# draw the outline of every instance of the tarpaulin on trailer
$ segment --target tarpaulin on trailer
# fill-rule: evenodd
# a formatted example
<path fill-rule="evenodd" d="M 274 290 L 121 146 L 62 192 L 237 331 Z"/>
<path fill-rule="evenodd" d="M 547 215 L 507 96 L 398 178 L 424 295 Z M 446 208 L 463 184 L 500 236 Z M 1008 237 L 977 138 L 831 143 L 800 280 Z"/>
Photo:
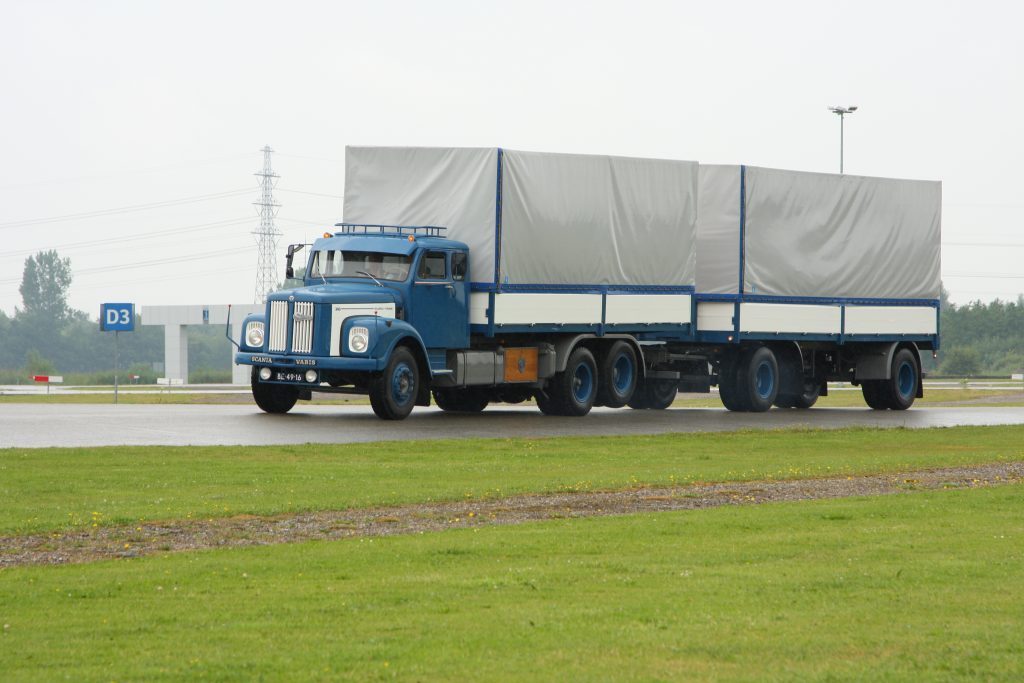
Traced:
<path fill-rule="evenodd" d="M 696 289 L 702 293 L 737 293 L 739 285 L 740 217 L 740 175 L 738 166 L 702 164 L 699 169 L 697 236 Z"/>
<path fill-rule="evenodd" d="M 429 225 L 447 227 L 445 236 L 465 242 L 470 248 L 471 281 L 492 281 L 494 268 L 497 161 L 497 148 L 467 148 L 347 147 L 345 160 L 344 221 L 350 223 L 419 226 Z"/>
<path fill-rule="evenodd" d="M 579 286 L 693 286 L 695 277 L 697 170 L 696 162 L 508 151 L 501 153 L 500 227 L 497 223 L 498 149 L 379 148 L 348 147 L 346 155 L 345 221 L 351 223 L 426 224 L 446 226 L 448 237 L 467 243 L 471 249 L 471 278 L 473 282 L 495 283 L 495 250 L 499 253 L 498 276 L 502 285 Z"/>
<path fill-rule="evenodd" d="M 744 182 L 742 243 L 743 265 L 743 290 L 745 294 L 797 297 L 917 299 L 939 299 L 940 282 L 941 182 L 906 180 L 787 171 L 746 166 Z M 739 243 L 740 167 L 703 167 L 701 179 L 700 218 L 698 224 L 698 291 L 736 293 L 741 252 L 730 245 Z M 733 265 L 720 258 L 722 251 L 734 253 Z"/>

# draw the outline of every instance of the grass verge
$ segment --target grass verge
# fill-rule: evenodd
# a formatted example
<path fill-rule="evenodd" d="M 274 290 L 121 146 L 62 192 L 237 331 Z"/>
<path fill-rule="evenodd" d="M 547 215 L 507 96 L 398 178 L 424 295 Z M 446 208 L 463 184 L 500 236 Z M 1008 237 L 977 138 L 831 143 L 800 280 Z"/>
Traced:
<path fill-rule="evenodd" d="M 640 436 L 387 442 L 359 444 L 246 447 L 133 447 L 21 449 L 0 450 L 0 533 L 13 534 L 169 519 L 188 519 L 353 508 L 423 502 L 494 497 L 534 492 L 582 491 L 695 482 L 795 478 L 843 474 L 875 473 L 1024 459 L 1024 425 L 913 430 L 890 429 L 798 430 Z"/>
<path fill-rule="evenodd" d="M 218 551 L 65 567 L 9 569 L 0 573 L 0 667 L 11 680 L 408 680 L 846 680 L 1020 680 L 1024 673 L 1024 599 L 1012 587 L 1024 582 L 1024 486 L 934 493 L 551 522 L 403 537 Z"/>

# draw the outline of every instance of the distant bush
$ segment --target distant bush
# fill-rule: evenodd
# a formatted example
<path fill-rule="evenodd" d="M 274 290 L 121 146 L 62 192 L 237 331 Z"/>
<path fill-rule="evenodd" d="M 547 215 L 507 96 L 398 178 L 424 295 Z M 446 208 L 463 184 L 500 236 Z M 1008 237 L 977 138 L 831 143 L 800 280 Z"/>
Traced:
<path fill-rule="evenodd" d="M 225 370 L 204 367 L 190 370 L 188 382 L 194 384 L 229 384 L 233 381 L 231 369 Z"/>

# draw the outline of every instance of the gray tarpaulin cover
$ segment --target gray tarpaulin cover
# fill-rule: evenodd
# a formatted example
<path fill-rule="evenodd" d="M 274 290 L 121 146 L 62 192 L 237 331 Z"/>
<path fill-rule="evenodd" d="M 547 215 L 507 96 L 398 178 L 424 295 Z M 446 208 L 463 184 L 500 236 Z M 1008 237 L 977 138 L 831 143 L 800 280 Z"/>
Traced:
<path fill-rule="evenodd" d="M 738 166 L 707 165 L 701 164 L 699 171 L 697 242 L 696 289 L 702 293 L 737 293 L 739 284 L 740 212 L 740 175 Z"/>
<path fill-rule="evenodd" d="M 503 151 L 500 275 L 502 284 L 533 285 L 693 285 L 695 277 L 695 233 L 698 165 L 694 162 L 579 155 Z M 382 148 L 348 147 L 346 153 L 345 221 L 352 223 L 428 224 L 448 226 L 447 236 L 467 243 L 471 249 L 471 280 L 494 283 L 495 221 L 498 157 L 497 149 Z"/>
<path fill-rule="evenodd" d="M 849 297 L 915 299 L 939 299 L 941 183 L 799 172 L 747 167 L 744 234 L 744 292 L 750 294 L 801 297 Z M 702 167 L 698 254 L 698 292 L 736 292 L 739 256 L 730 264 L 720 259 L 717 251 L 738 242 L 739 167 L 706 167 Z"/>

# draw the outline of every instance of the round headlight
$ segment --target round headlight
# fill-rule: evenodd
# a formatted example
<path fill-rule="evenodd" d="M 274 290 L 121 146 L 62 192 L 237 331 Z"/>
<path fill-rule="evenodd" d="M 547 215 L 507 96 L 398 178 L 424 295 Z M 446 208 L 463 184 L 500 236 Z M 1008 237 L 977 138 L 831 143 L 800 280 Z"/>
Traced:
<path fill-rule="evenodd" d="M 263 346 L 264 334 L 263 325 L 260 323 L 251 323 L 247 325 L 246 336 L 246 342 L 248 346 L 258 348 Z"/>
<path fill-rule="evenodd" d="M 317 372 L 314 370 L 307 370 L 305 374 L 305 378 L 307 382 L 311 383 L 316 382 L 317 378 Z"/>
<path fill-rule="evenodd" d="M 270 380 L 272 373 L 271 369 L 267 367 L 260 368 L 259 374 L 260 378 L 265 381 Z"/>
<path fill-rule="evenodd" d="M 349 340 L 349 350 L 355 353 L 362 353 L 366 351 L 368 347 L 369 331 L 366 327 L 354 327 L 350 329 Z"/>

